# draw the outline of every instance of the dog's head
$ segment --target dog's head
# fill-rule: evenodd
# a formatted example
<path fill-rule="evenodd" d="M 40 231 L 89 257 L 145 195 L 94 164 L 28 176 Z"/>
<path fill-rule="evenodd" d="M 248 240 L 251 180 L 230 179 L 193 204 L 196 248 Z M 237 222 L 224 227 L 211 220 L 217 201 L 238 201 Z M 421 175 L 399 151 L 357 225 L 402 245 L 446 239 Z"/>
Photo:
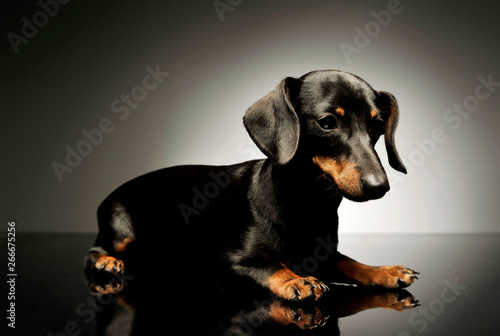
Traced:
<path fill-rule="evenodd" d="M 277 88 L 251 106 L 245 114 L 244 123 L 250 135 L 261 151 L 278 165 L 285 165 L 294 160 L 306 161 L 318 168 L 320 175 L 329 179 L 334 183 L 342 196 L 355 201 L 363 201 L 380 198 L 390 189 L 387 176 L 374 147 L 380 136 L 384 135 L 390 165 L 398 171 L 406 173 L 406 169 L 399 156 L 395 144 L 395 131 L 398 123 L 399 109 L 395 97 L 388 92 L 376 91 L 361 78 L 345 72 L 333 70 L 311 72 L 299 78 L 287 77 L 278 84 Z"/>

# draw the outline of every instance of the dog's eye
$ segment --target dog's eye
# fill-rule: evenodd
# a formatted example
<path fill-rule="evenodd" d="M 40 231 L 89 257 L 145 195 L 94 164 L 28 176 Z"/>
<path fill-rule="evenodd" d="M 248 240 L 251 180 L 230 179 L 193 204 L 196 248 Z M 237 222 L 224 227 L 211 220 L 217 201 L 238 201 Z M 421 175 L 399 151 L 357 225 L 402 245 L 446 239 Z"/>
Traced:
<path fill-rule="evenodd" d="M 337 128 L 337 124 L 336 120 L 334 116 L 328 116 L 318 120 L 317 122 L 319 126 L 326 130 L 332 130 L 336 128 Z"/>

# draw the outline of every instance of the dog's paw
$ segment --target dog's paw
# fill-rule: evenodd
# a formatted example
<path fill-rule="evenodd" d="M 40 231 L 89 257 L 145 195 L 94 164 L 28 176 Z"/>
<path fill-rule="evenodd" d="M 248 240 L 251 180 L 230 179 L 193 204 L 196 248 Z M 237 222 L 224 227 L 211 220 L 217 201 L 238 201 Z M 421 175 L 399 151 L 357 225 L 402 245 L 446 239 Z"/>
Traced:
<path fill-rule="evenodd" d="M 405 267 L 400 265 L 393 266 L 385 266 L 373 267 L 372 272 L 367 272 L 366 277 L 361 284 L 386 288 L 395 289 L 405 288 L 412 284 L 417 278 L 418 280 L 417 274 L 421 274 L 419 272 Z"/>
<path fill-rule="evenodd" d="M 328 315 L 324 315 L 322 311 L 317 307 L 312 307 L 311 309 L 303 308 L 291 309 L 291 315 L 293 323 L 297 325 L 301 329 L 312 329 L 318 327 L 325 326 L 326 322 L 330 316 Z"/>
<path fill-rule="evenodd" d="M 92 270 L 88 270 L 84 273 L 89 291 L 92 295 L 115 294 L 122 292 L 125 286 L 125 280 L 123 274 L 114 274 L 109 272 L 105 272 Z"/>
<path fill-rule="evenodd" d="M 283 325 L 294 324 L 303 329 L 311 329 L 325 325 L 327 320 L 331 316 L 327 315 L 324 315 L 322 311 L 317 307 L 290 307 L 280 302 L 274 302 L 270 308 L 270 317 L 276 322 Z"/>
<path fill-rule="evenodd" d="M 102 271 L 105 271 L 114 274 L 123 274 L 124 270 L 124 262 L 113 257 L 102 255 L 95 263 L 95 269 Z"/>
<path fill-rule="evenodd" d="M 378 295 L 377 300 L 379 307 L 389 309 L 395 310 L 400 312 L 409 309 L 415 308 L 420 306 L 419 301 L 414 298 L 408 291 L 404 290 L 403 291 L 389 292 Z"/>
<path fill-rule="evenodd" d="M 89 288 L 92 293 L 105 294 L 117 294 L 119 293 L 123 290 L 124 286 L 124 282 L 116 278 L 111 280 L 108 283 L 104 284 L 94 284 L 94 287 Z"/>
<path fill-rule="evenodd" d="M 296 274 L 289 269 L 284 267 L 272 274 L 267 281 L 267 285 L 271 291 L 279 297 L 286 300 L 299 301 L 310 299 L 318 300 L 325 292 L 329 291 L 329 288 L 323 283 L 311 276 L 306 277 L 302 277 Z"/>
<path fill-rule="evenodd" d="M 304 278 L 300 277 L 290 280 L 283 284 L 282 293 L 282 297 L 288 300 L 297 301 L 307 300 L 311 299 L 318 300 L 323 294 L 329 290 L 327 286 L 313 277 L 309 276 Z"/>
<path fill-rule="evenodd" d="M 123 262 L 112 257 L 101 255 L 91 267 L 86 267 L 84 274 L 89 290 L 92 295 L 115 294 L 120 293 L 124 288 L 125 284 L 123 270 L 124 272 Z"/>

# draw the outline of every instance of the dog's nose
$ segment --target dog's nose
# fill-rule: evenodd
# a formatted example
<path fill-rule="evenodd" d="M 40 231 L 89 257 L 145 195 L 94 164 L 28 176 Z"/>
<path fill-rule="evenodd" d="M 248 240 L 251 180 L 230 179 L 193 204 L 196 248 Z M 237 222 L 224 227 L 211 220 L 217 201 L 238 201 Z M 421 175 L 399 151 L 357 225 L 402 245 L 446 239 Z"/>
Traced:
<path fill-rule="evenodd" d="M 362 188 L 364 194 L 366 198 L 373 199 L 377 199 L 383 197 L 390 188 L 388 180 L 386 176 L 384 176 L 373 174 L 369 174 L 362 176 L 361 180 Z"/>

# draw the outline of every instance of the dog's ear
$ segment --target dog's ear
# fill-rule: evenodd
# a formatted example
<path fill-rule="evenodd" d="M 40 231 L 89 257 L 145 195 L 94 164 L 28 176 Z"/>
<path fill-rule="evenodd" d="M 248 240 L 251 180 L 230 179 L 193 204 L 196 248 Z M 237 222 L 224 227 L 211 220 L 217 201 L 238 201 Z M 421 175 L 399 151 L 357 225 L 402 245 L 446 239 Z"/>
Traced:
<path fill-rule="evenodd" d="M 384 115 L 385 124 L 384 135 L 386 148 L 390 165 L 396 170 L 406 174 L 407 172 L 406 168 L 401 159 L 396 148 L 395 141 L 395 132 L 398 124 L 399 116 L 399 107 L 396 98 L 391 93 L 383 91 L 378 91 L 377 104 L 379 108 Z"/>
<path fill-rule="evenodd" d="M 276 163 L 282 165 L 290 161 L 294 155 L 298 147 L 300 128 L 299 120 L 294 108 L 295 103 L 299 93 L 302 81 L 291 77 L 287 77 L 281 81 L 275 89 L 252 105 L 247 111 L 244 117 L 244 124 L 252 139 L 263 153 Z"/>

